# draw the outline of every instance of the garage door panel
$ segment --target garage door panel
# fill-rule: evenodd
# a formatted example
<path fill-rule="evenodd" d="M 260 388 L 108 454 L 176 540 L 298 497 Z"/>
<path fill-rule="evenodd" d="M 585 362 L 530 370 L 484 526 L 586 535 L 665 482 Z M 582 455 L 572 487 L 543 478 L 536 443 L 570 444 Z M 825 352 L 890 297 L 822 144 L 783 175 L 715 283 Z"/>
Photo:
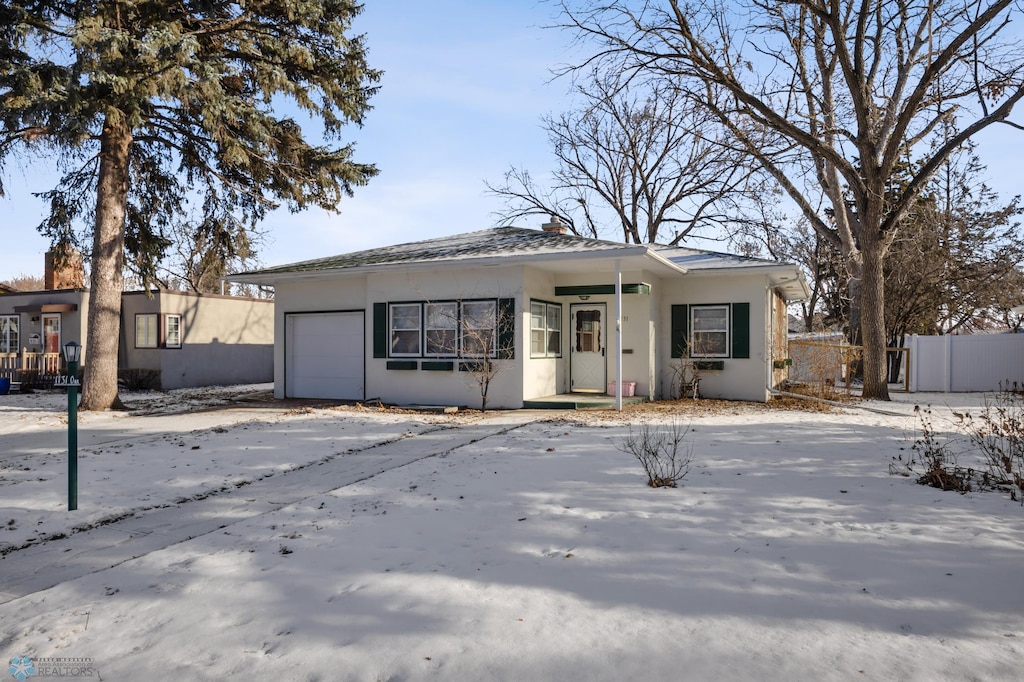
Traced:
<path fill-rule="evenodd" d="M 293 314 L 286 315 L 286 397 L 350 399 L 359 400 L 364 399 L 364 317 L 362 312 Z"/>

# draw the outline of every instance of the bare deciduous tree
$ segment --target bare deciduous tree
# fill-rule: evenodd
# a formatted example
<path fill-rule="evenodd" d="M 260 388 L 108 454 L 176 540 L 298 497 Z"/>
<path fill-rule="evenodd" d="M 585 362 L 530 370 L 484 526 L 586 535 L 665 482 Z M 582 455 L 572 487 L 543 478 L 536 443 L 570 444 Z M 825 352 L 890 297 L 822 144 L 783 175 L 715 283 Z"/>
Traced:
<path fill-rule="evenodd" d="M 16 291 L 38 291 L 44 289 L 44 277 L 37 275 L 23 274 L 7 279 L 0 283 Z"/>
<path fill-rule="evenodd" d="M 467 378 L 467 382 L 478 387 L 481 401 L 481 411 L 486 411 L 491 386 L 496 377 L 505 369 L 507 363 L 501 360 L 512 356 L 514 339 L 508 334 L 503 332 L 515 325 L 513 299 L 498 299 L 497 301 L 465 302 L 461 305 L 463 311 L 458 324 L 460 339 L 458 351 L 460 369 Z"/>
<path fill-rule="evenodd" d="M 624 243 L 679 243 L 692 234 L 716 234 L 730 221 L 730 200 L 747 179 L 748 168 L 734 151 L 722 146 L 716 136 L 722 130 L 703 109 L 693 103 L 685 91 L 669 81 L 630 85 L 615 76 L 595 71 L 576 89 L 583 103 L 578 110 L 543 119 L 557 164 L 549 187 L 539 186 L 528 170 L 512 167 L 506 174 L 502 186 L 488 185 L 489 192 L 505 200 L 506 209 L 496 215 L 503 225 L 529 215 L 559 216 L 574 234 L 590 237 L 605 236 L 607 225 L 618 225 Z"/>
<path fill-rule="evenodd" d="M 1024 51 L 1020 42 L 1005 29 L 1020 9 L 1012 0 L 944 2 L 933 0 L 754 0 L 742 2 L 664 0 L 638 3 L 621 0 L 576 6 L 565 0 L 567 26 L 600 45 L 585 67 L 601 64 L 640 77 L 690 83 L 691 90 L 798 205 L 812 227 L 842 253 L 852 276 L 859 281 L 860 323 L 864 353 L 864 397 L 886 399 L 883 261 L 900 225 L 935 172 L 952 153 L 985 127 L 1005 121 L 1024 93 Z M 899 198 L 888 206 L 887 186 L 900 162 L 909 157 L 922 159 Z M 832 212 L 826 216 L 808 198 L 809 191 L 824 191 Z M 955 121 L 956 133 L 933 146 L 939 125 Z"/>
<path fill-rule="evenodd" d="M 425 334 L 423 351 L 426 357 L 452 358 L 465 382 L 479 390 L 481 411 L 486 411 L 492 383 L 508 364 L 502 361 L 514 355 L 515 300 L 511 298 L 491 298 L 430 302 L 424 304 L 424 322 Z"/>
<path fill-rule="evenodd" d="M 160 261 L 157 265 L 158 278 L 166 288 L 177 288 L 176 285 L 198 293 L 221 293 L 221 277 L 245 270 L 255 254 L 255 246 L 262 240 L 259 232 L 228 218 L 220 220 L 178 221 L 169 226 L 173 251 L 169 257 Z"/>

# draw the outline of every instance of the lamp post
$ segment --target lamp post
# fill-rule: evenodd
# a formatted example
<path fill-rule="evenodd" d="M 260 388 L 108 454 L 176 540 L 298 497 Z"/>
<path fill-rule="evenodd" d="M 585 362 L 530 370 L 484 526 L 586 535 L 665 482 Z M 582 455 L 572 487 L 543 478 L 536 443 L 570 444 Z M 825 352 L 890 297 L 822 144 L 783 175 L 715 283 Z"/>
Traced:
<path fill-rule="evenodd" d="M 77 403 L 79 382 L 77 376 L 81 350 L 81 345 L 72 341 L 64 345 L 63 351 L 67 366 L 67 373 L 66 382 L 68 394 L 68 511 L 77 510 L 78 465 L 77 458 Z"/>

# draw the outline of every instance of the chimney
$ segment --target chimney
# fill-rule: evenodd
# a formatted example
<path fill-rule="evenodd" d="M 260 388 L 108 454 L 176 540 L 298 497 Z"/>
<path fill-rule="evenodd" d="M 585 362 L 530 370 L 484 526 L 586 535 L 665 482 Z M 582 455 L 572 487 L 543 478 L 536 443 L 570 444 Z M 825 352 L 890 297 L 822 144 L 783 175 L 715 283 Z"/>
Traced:
<path fill-rule="evenodd" d="M 44 289 L 48 290 L 67 289 L 79 289 L 84 287 L 84 273 L 83 262 L 81 254 L 69 246 L 56 246 L 45 253 L 44 270 Z"/>
<path fill-rule="evenodd" d="M 566 226 L 557 215 L 552 215 L 550 222 L 542 224 L 542 231 L 549 233 L 565 235 L 568 231 Z"/>

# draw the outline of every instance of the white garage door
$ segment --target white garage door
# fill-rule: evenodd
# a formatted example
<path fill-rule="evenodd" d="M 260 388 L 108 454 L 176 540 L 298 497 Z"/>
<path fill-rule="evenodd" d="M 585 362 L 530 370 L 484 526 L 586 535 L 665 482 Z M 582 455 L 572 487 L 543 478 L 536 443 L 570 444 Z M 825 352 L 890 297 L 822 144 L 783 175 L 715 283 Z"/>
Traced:
<path fill-rule="evenodd" d="M 364 313 L 359 312 L 286 314 L 286 328 L 285 397 L 364 400 Z"/>

